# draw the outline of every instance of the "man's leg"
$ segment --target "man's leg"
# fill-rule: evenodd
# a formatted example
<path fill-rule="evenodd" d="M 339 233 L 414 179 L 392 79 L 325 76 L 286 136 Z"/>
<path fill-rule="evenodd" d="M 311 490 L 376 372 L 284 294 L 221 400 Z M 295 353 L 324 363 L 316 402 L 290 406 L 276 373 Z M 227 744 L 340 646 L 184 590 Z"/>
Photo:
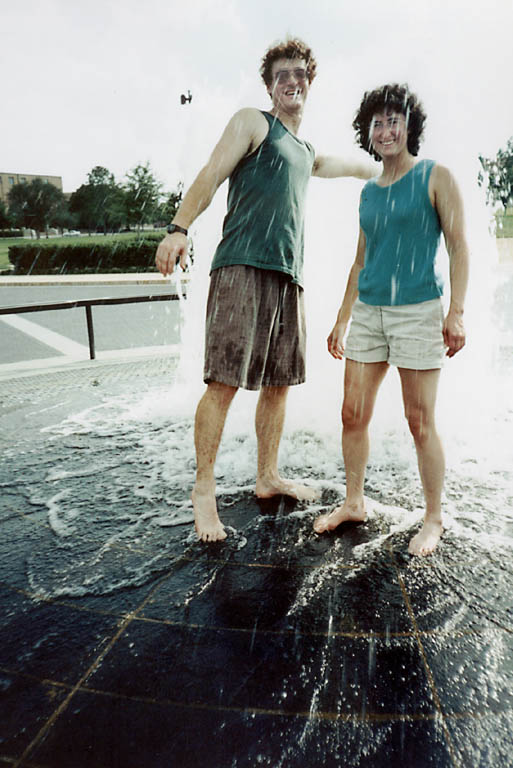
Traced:
<path fill-rule="evenodd" d="M 258 462 L 256 486 L 256 495 L 260 498 L 268 498 L 280 494 L 287 495 L 300 500 L 312 500 L 317 495 L 315 490 L 294 481 L 281 478 L 278 469 L 278 452 L 284 424 L 288 387 L 265 386 L 261 389 L 256 411 L 255 424 L 258 449 Z"/>
<path fill-rule="evenodd" d="M 419 470 L 425 498 L 426 510 L 422 529 L 409 543 L 409 553 L 417 555 L 426 555 L 431 553 L 437 545 L 442 532 L 441 499 L 445 470 L 445 460 L 442 446 L 435 424 L 435 406 L 440 370 L 417 371 L 408 369 L 398 368 L 401 380 L 405 413 L 414 440 L 417 453 Z"/>
<path fill-rule="evenodd" d="M 214 541 L 226 538 L 226 533 L 219 518 L 216 505 L 215 490 L 214 465 L 228 410 L 237 388 L 217 382 L 211 382 L 199 403 L 196 412 L 194 433 L 197 465 L 196 482 L 192 493 L 195 521 L 195 527 L 199 538 L 204 541 Z"/>
<path fill-rule="evenodd" d="M 314 530 L 318 533 L 333 530 L 340 524 L 347 521 L 363 521 L 366 516 L 363 493 L 365 473 L 369 452 L 369 440 L 368 429 L 379 387 L 388 369 L 388 362 L 362 363 L 347 359 L 345 368 L 344 391 L 344 398 L 342 410 L 342 446 L 346 477 L 346 500 L 330 513 L 321 516 L 314 521 Z"/>

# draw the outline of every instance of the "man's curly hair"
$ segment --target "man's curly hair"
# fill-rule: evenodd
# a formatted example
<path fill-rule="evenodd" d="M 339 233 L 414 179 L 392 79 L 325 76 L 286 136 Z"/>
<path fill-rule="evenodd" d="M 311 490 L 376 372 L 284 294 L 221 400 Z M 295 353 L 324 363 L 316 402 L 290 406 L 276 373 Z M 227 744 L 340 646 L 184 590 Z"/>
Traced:
<path fill-rule="evenodd" d="M 407 84 L 388 84 L 371 91 L 365 92 L 358 110 L 353 121 L 352 125 L 356 133 L 356 143 L 377 160 L 383 159 L 373 149 L 370 137 L 370 129 L 373 117 L 377 113 L 399 112 L 406 117 L 408 135 L 407 144 L 408 151 L 413 155 L 417 155 L 423 134 L 426 117 L 422 104 L 415 94 L 410 91 Z"/>
<path fill-rule="evenodd" d="M 274 62 L 281 58 L 294 59 L 302 59 L 306 62 L 307 76 L 310 84 L 316 76 L 317 64 L 311 48 L 306 45 L 303 41 L 297 38 L 291 38 L 275 44 L 268 49 L 261 62 L 260 73 L 265 84 L 269 89 L 272 85 L 272 70 Z"/>

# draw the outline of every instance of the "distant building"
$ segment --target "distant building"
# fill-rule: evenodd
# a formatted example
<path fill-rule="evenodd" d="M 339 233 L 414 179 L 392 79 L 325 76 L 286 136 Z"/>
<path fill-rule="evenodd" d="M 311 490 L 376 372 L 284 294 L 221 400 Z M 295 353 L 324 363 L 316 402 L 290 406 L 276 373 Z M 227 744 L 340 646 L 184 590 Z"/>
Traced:
<path fill-rule="evenodd" d="M 14 185 L 21 183 L 29 183 L 35 179 L 41 179 L 41 180 L 52 184 L 63 192 L 62 177 L 58 176 L 36 175 L 26 174 L 8 173 L 0 172 L 0 201 L 3 201 L 8 207 L 8 196 L 9 192 Z"/>

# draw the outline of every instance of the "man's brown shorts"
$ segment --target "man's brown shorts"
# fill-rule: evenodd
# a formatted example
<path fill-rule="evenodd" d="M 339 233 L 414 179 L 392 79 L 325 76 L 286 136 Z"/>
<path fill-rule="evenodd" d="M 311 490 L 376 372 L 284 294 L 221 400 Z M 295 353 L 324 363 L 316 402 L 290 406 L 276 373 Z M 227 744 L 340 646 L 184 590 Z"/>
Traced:
<path fill-rule="evenodd" d="M 220 267 L 212 272 L 207 307 L 204 380 L 207 384 L 213 381 L 250 390 L 256 390 L 263 386 L 288 386 L 303 383 L 305 379 L 305 355 L 306 339 L 303 290 L 292 282 L 284 273 L 241 265 Z"/>

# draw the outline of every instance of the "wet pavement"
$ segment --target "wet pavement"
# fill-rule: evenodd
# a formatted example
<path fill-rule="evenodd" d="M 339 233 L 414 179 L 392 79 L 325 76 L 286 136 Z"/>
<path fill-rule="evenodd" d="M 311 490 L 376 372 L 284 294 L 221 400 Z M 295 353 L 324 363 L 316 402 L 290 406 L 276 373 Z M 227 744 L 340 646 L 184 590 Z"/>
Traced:
<path fill-rule="evenodd" d="M 74 429 L 56 442 L 51 426 L 110 397 L 172 381 L 175 359 L 157 358 L 113 363 L 85 363 L 33 374 L 13 374 L 0 380 L 2 473 L 0 584 L 0 764 L 28 768 L 256 768 L 372 767 L 495 768 L 513 765 L 513 581 L 506 546 L 485 560 L 470 553 L 455 535 L 431 559 L 412 561 L 406 553 L 409 531 L 391 534 L 386 515 L 373 516 L 366 525 L 346 525 L 330 536 L 313 536 L 307 507 L 283 498 L 258 503 L 247 488 L 222 496 L 223 521 L 238 531 L 221 544 L 196 544 L 187 525 L 152 525 L 147 509 L 162 509 L 164 499 L 126 494 L 126 482 L 137 488 L 147 471 L 129 424 L 111 436 Z M 64 515 L 58 504 L 65 491 L 47 492 L 66 473 L 73 474 L 81 495 Z M 326 506 L 334 501 L 328 488 L 322 491 Z M 365 547 L 386 533 L 382 546 Z"/>

